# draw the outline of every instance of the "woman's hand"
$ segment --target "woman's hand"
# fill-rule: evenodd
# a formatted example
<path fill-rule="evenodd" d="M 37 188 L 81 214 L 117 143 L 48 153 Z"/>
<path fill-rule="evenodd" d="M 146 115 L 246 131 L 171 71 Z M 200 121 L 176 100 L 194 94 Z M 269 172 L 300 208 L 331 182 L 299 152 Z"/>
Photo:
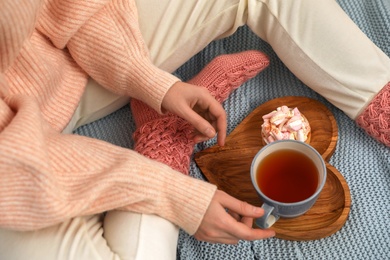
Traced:
<path fill-rule="evenodd" d="M 253 206 L 247 203 L 234 198 L 222 191 L 217 190 L 209 207 L 205 214 L 201 224 L 194 236 L 199 240 L 214 243 L 237 244 L 239 240 L 249 240 L 249 241 L 262 239 L 272 237 L 276 234 L 272 229 L 252 229 L 253 219 L 262 216 L 264 213 L 263 209 L 258 207 Z"/>
<path fill-rule="evenodd" d="M 177 82 L 167 92 L 162 102 L 162 107 L 163 111 L 168 111 L 179 116 L 192 124 L 197 131 L 195 131 L 194 140 L 197 143 L 214 137 L 218 133 L 217 141 L 219 145 L 223 146 L 226 138 L 226 129 L 227 125 L 226 120 L 226 113 L 222 106 L 205 88 L 182 82 Z"/>

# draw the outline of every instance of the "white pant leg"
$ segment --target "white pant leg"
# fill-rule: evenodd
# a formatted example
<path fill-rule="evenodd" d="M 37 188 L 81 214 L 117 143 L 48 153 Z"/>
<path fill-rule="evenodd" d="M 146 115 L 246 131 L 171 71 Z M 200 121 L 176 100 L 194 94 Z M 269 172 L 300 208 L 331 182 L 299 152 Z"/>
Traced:
<path fill-rule="evenodd" d="M 139 12 L 139 21 L 142 35 L 146 42 L 150 51 L 153 63 L 160 68 L 169 72 L 173 72 L 214 40 L 228 36 L 234 33 L 238 27 L 244 25 L 246 21 L 246 15 L 247 1 L 233 0 L 220 0 L 216 1 L 204 0 L 189 0 L 185 1 L 175 0 L 136 0 L 137 5 Z"/>
<path fill-rule="evenodd" d="M 110 248 L 121 256 L 123 260 L 133 259 L 138 260 L 153 260 L 157 259 L 166 260 L 171 260 L 176 259 L 177 245 L 179 228 L 163 218 L 153 215 L 132 213 L 121 211 L 112 211 L 107 213 L 104 222 L 104 235 Z"/>
<path fill-rule="evenodd" d="M 58 225 L 35 231 L 24 232 L 0 229 L 0 259 L 9 260 L 102 260 L 117 260 L 121 259 L 117 254 L 113 253 L 103 238 L 102 215 L 90 216 L 75 218 Z"/>
<path fill-rule="evenodd" d="M 297 0 L 291 1 L 287 0 L 248 0 L 248 25 L 256 34 L 269 43 L 282 61 L 297 77 L 310 87 L 346 113 L 350 118 L 355 119 L 372 99 L 390 80 L 390 59 L 377 47 L 368 38 L 353 22 L 334 0 Z"/>
<path fill-rule="evenodd" d="M 76 129 L 81 126 L 95 121 L 102 118 L 119 109 L 126 105 L 129 101 L 129 97 L 119 96 L 109 91 L 100 85 L 95 81 L 89 77 L 85 91 L 75 112 L 73 116 L 68 124 L 62 132 L 68 134 L 72 133 Z"/>
<path fill-rule="evenodd" d="M 0 259 L 9 260 L 130 260 L 171 260 L 176 259 L 177 243 L 179 230 L 177 226 L 173 225 L 168 221 L 155 215 L 151 215 L 118 211 L 113 211 L 108 213 L 104 219 L 102 214 L 75 218 L 64 222 L 58 225 L 35 231 L 23 232 L 4 229 L 0 229 Z"/>
<path fill-rule="evenodd" d="M 172 71 L 182 64 L 205 46 L 212 40 L 230 35 L 235 32 L 238 27 L 246 23 L 254 33 L 270 44 L 279 57 L 292 72 L 308 86 L 323 96 L 354 120 L 357 116 L 390 79 L 390 59 L 363 33 L 334 0 L 272 0 L 210 1 L 206 0 L 194 1 L 181 1 L 155 0 L 143 1 L 139 0 L 141 28 L 151 50 L 154 63 L 167 71 Z M 151 15 L 158 23 L 148 22 Z"/>

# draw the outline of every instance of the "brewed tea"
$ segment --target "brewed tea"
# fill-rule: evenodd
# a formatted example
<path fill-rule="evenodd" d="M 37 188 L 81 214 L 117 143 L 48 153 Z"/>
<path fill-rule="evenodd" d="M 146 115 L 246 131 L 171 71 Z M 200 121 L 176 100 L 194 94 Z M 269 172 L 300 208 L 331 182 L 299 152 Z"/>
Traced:
<path fill-rule="evenodd" d="M 307 156 L 299 151 L 288 149 L 285 149 L 276 151 L 266 156 L 258 166 L 256 178 L 258 186 L 265 195 L 273 200 L 285 203 L 291 203 L 305 200 L 315 193 L 318 186 L 318 171 L 313 161 Z"/>

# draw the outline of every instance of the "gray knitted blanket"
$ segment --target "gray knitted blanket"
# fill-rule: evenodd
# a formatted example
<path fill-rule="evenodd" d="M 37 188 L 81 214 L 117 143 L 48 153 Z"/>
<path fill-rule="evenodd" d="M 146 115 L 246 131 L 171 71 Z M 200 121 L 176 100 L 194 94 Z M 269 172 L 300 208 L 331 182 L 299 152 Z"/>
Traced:
<path fill-rule="evenodd" d="M 243 27 L 232 37 L 212 43 L 208 47 L 177 70 L 176 75 L 185 80 L 189 79 L 197 73 L 216 56 L 225 53 L 233 53 L 249 49 L 257 49 L 268 54 L 272 62 L 267 69 L 232 93 L 224 103 L 228 116 L 228 133 L 232 131 L 250 112 L 263 103 L 274 98 L 291 95 L 311 97 L 324 103 L 335 116 L 339 129 L 339 138 L 335 152 L 329 162 L 342 173 L 350 188 L 352 204 L 348 220 L 340 230 L 331 236 L 319 240 L 309 241 L 288 241 L 275 238 L 252 242 L 242 241 L 237 245 L 210 244 L 198 241 L 181 230 L 177 251 L 177 259 L 208 259 L 212 260 L 245 259 L 360 259 L 390 259 L 390 149 L 368 137 L 351 119 L 301 82 L 282 64 L 268 44 L 251 33 L 247 27 Z M 338 0 L 339 4 L 355 22 L 386 54 L 390 56 L 390 0 Z M 126 106 L 116 112 L 98 121 L 77 129 L 75 133 L 101 139 L 123 147 L 132 148 L 133 144 L 131 137 L 135 127 L 132 118 L 129 106 Z M 205 179 L 193 160 L 191 166 L 191 175 L 196 178 Z M 215 144 L 214 139 L 195 147 L 195 153 Z"/>

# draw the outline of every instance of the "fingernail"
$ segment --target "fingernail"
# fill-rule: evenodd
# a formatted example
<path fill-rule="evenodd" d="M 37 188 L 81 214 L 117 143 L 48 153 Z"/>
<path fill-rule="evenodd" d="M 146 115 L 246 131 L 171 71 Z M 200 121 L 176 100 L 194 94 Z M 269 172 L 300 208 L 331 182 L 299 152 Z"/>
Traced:
<path fill-rule="evenodd" d="M 259 207 L 254 207 L 253 210 L 255 214 L 258 214 L 263 213 L 263 209 Z"/>
<path fill-rule="evenodd" d="M 215 136 L 215 134 L 216 134 L 214 129 L 210 128 L 207 128 L 205 132 L 206 135 L 211 138 Z"/>

